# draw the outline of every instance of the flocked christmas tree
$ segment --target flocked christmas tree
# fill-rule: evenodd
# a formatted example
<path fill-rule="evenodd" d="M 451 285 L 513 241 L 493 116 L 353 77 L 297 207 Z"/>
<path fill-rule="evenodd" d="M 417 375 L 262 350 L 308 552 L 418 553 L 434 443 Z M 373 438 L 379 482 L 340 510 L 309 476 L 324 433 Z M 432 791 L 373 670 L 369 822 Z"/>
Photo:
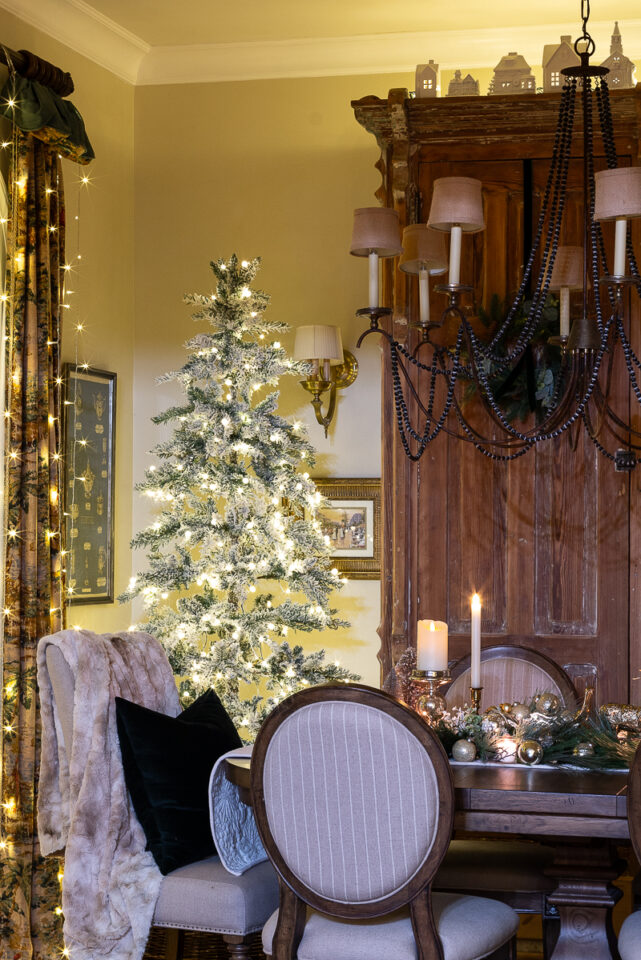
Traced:
<path fill-rule="evenodd" d="M 351 677 L 339 664 L 326 662 L 323 651 L 307 654 L 291 638 L 299 631 L 323 631 L 345 625 L 329 605 L 330 593 L 342 583 L 330 560 L 329 540 L 315 515 L 321 499 L 306 469 L 313 464 L 313 452 L 301 424 L 291 423 L 277 414 L 278 392 L 272 389 L 284 373 L 304 375 L 307 367 L 290 359 L 276 337 L 288 326 L 265 315 L 269 296 L 250 288 L 260 262 L 232 259 L 211 264 L 218 285 L 214 295 L 189 295 L 185 300 L 199 307 L 193 319 L 209 321 L 210 331 L 197 334 L 186 345 L 191 354 L 182 368 L 159 379 L 179 383 L 185 400 L 153 418 L 155 423 L 173 425 L 173 435 L 152 450 L 160 462 L 150 466 L 138 488 L 159 505 L 153 520 L 131 543 L 147 551 L 147 568 L 132 580 L 122 600 L 141 596 L 147 613 L 143 626 L 161 641 L 179 680 L 182 700 L 187 702 L 210 685 L 215 688 L 236 724 L 251 738 L 264 715 L 277 701 L 302 686 Z"/>

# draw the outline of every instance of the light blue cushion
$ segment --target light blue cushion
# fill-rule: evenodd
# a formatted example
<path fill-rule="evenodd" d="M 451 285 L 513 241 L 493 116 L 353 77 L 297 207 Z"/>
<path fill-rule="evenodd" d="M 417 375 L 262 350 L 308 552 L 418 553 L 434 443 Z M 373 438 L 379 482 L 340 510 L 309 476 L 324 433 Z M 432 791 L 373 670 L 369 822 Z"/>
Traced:
<path fill-rule="evenodd" d="M 417 949 L 408 909 L 375 920 L 363 921 L 349 921 L 332 918 L 310 911 L 296 960 L 399 960 L 417 960 Z M 432 900 L 434 917 L 446 960 L 480 960 L 514 937 L 519 924 L 518 915 L 506 904 L 485 898 L 433 893 Z M 272 951 L 272 942 L 278 916 L 277 910 L 269 919 L 263 931 L 263 950 L 269 956 Z"/>
<path fill-rule="evenodd" d="M 618 945 L 621 960 L 641 960 L 641 910 L 632 914 L 626 918 L 621 928 L 619 936 Z"/>

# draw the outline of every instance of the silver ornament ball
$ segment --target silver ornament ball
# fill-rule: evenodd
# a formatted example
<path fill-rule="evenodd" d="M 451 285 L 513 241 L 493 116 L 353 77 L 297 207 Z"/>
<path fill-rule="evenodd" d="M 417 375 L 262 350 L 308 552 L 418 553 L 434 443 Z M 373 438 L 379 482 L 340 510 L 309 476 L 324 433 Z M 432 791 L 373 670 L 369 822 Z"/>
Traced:
<path fill-rule="evenodd" d="M 461 739 L 455 742 L 452 747 L 452 758 L 460 762 L 469 762 L 475 760 L 477 751 L 475 743 L 469 740 Z"/>
<path fill-rule="evenodd" d="M 522 722 L 530 716 L 530 711 L 527 704 L 517 702 L 513 704 L 510 716 L 517 722 Z"/>
<path fill-rule="evenodd" d="M 535 709 L 546 716 L 551 716 L 557 713 L 561 707 L 561 703 L 559 697 L 549 691 L 545 691 L 535 697 Z"/>

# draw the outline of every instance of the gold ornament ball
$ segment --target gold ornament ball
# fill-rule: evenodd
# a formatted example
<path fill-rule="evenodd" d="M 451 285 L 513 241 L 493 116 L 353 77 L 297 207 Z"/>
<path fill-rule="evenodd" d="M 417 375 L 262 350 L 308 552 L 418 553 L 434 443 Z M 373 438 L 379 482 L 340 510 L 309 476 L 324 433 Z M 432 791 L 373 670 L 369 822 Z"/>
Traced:
<path fill-rule="evenodd" d="M 501 713 L 505 716 L 511 716 L 513 707 L 511 703 L 501 703 L 499 707 Z"/>
<path fill-rule="evenodd" d="M 538 741 L 532 740 L 524 740 L 519 745 L 517 751 L 517 757 L 520 762 L 529 765 L 535 765 L 541 762 L 543 755 L 543 747 Z"/>
<path fill-rule="evenodd" d="M 550 692 L 547 691 L 540 694 L 535 697 L 535 709 L 547 716 L 551 716 L 559 711 L 561 704 L 559 697 Z"/>
<path fill-rule="evenodd" d="M 452 749 L 452 758 L 460 762 L 467 762 L 475 760 L 477 751 L 474 742 L 464 739 L 460 739 L 453 744 Z"/>
<path fill-rule="evenodd" d="M 527 705 L 523 703 L 515 702 L 512 707 L 510 716 L 517 722 L 522 722 L 530 716 L 530 711 Z"/>
<path fill-rule="evenodd" d="M 573 755 L 580 757 L 588 757 L 594 755 L 594 747 L 592 743 L 588 742 L 582 742 L 577 744 L 573 749 Z"/>

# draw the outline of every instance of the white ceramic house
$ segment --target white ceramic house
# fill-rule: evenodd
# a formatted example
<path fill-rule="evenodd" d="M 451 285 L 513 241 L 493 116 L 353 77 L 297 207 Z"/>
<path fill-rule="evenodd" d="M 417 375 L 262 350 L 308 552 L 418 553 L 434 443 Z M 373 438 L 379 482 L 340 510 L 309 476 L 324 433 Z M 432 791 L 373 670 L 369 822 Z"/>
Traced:
<path fill-rule="evenodd" d="M 614 29 L 611 39 L 610 56 L 601 64 L 610 70 L 607 80 L 611 89 L 628 88 L 635 86 L 635 67 L 634 62 L 623 54 L 621 33 L 617 22 L 615 22 Z"/>
<path fill-rule="evenodd" d="M 461 75 L 461 70 L 456 69 L 454 77 L 449 83 L 447 97 L 480 96 L 480 86 L 479 81 L 474 79 L 469 72 L 463 79 Z"/>
<path fill-rule="evenodd" d="M 415 85 L 416 98 L 437 97 L 440 91 L 439 72 L 439 66 L 431 58 L 427 64 L 420 64 L 416 66 Z"/>
<path fill-rule="evenodd" d="M 515 52 L 510 52 L 501 59 L 495 69 L 488 93 L 490 95 L 506 95 L 536 92 L 536 81 L 529 65 L 523 56 Z"/>
<path fill-rule="evenodd" d="M 545 44 L 543 52 L 542 62 L 543 72 L 543 86 L 544 92 L 553 92 L 562 89 L 564 79 L 561 72 L 564 68 L 580 64 L 580 59 L 574 49 L 573 42 L 570 35 L 562 35 L 559 44 Z"/>

